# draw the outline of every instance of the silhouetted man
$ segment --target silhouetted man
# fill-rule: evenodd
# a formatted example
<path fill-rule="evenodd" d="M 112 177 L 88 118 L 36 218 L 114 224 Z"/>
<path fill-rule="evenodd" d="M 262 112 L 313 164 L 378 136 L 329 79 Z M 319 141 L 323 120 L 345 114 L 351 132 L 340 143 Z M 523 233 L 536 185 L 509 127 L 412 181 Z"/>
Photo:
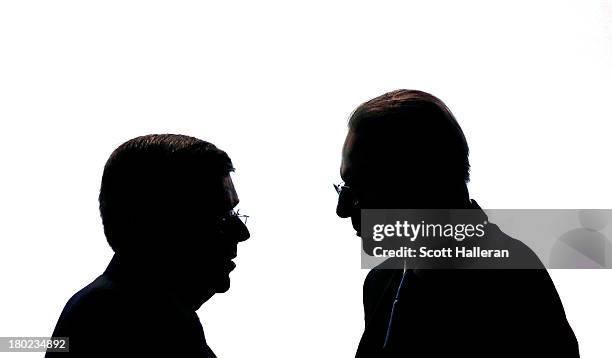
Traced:
<path fill-rule="evenodd" d="M 364 283 L 363 294 L 365 329 L 356 354 L 358 358 L 405 357 L 578 357 L 578 343 L 566 319 L 561 301 L 547 272 L 533 253 L 522 251 L 526 256 L 537 259 L 539 269 L 493 269 L 489 270 L 469 269 L 444 270 L 384 269 L 377 268 L 370 271 Z M 462 131 L 451 112 L 438 98 L 420 91 L 398 90 L 365 102 L 356 109 L 349 120 L 349 131 L 344 144 L 341 176 L 345 183 L 338 188 L 340 196 L 336 213 L 343 218 L 350 218 L 359 236 L 361 228 L 360 209 L 435 209 L 450 208 L 480 209 L 474 200 L 470 200 L 466 184 L 469 179 L 468 145 Z M 496 226 L 491 224 L 490 228 L 512 245 L 521 243 L 504 235 Z"/>
<path fill-rule="evenodd" d="M 196 310 L 216 293 L 228 291 L 230 284 L 229 273 L 234 269 L 238 243 L 250 237 L 240 214 L 233 210 L 239 201 L 229 173 L 233 171 L 232 162 L 225 152 L 200 139 L 179 135 L 150 135 L 132 139 L 118 147 L 109 158 L 104 169 L 99 199 L 101 215 L 107 240 L 115 253 L 105 272 L 71 298 L 66 305 L 55 328 L 53 337 L 69 337 L 70 353 L 47 353 L 47 355 L 90 357 L 95 356 L 118 357 L 164 356 L 173 357 L 216 357 L 207 345 Z"/>

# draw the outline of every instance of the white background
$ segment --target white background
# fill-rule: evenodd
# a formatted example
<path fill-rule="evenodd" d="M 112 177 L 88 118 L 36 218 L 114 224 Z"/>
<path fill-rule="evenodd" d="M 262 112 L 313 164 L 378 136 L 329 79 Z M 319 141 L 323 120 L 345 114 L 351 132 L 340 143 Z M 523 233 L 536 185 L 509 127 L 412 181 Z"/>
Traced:
<path fill-rule="evenodd" d="M 359 269 L 359 243 L 349 223 L 334 217 L 336 197 L 331 184 L 339 180 L 340 151 L 350 111 L 363 101 L 399 87 L 429 91 L 445 101 L 462 125 L 471 148 L 471 195 L 485 208 L 612 208 L 610 99 L 612 94 L 612 2 L 595 1 L 400 1 L 345 2 L 227 1 L 213 6 L 200 1 L 120 1 L 3 1 L 0 5 L 0 324 L 0 336 L 49 336 L 68 297 L 103 271 L 112 253 L 105 241 L 96 205 L 103 163 L 115 147 L 134 136 L 151 133 L 184 133 L 211 141 L 230 154 L 237 168 L 235 179 L 243 210 L 251 215 L 252 238 L 241 245 L 230 292 L 213 297 L 199 312 L 210 345 L 220 357 L 353 357 L 362 329 L 361 284 L 366 272 Z M 609 334 L 612 323 L 612 271 L 551 271 L 584 357 L 609 357 L 612 351 Z"/>

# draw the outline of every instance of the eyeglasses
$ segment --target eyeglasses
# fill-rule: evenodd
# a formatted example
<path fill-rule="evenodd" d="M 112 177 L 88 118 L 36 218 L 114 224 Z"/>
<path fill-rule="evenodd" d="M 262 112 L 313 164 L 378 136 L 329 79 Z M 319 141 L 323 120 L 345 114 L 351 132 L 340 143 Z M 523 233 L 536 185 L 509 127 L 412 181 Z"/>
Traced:
<path fill-rule="evenodd" d="M 342 182 L 338 184 L 333 184 L 334 189 L 335 189 L 339 196 L 339 206 L 349 205 L 353 208 L 359 207 L 359 201 L 355 194 L 354 190 L 350 186 L 344 185 L 346 183 Z"/>
<path fill-rule="evenodd" d="M 219 218 L 219 224 L 222 225 L 226 225 L 230 223 L 237 218 L 238 219 L 244 224 L 246 225 L 249 217 L 251 216 L 243 214 L 240 213 L 240 209 L 232 209 Z"/>

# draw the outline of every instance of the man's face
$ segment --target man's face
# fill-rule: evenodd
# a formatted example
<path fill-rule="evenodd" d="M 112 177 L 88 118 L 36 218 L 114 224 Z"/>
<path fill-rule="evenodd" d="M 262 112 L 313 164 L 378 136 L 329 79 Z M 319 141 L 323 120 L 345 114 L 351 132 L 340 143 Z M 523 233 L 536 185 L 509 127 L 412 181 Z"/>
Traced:
<path fill-rule="evenodd" d="M 364 192 L 367 191 L 367 185 L 360 174 L 362 168 L 361 164 L 363 160 L 360 156 L 358 144 L 358 137 L 353 131 L 349 130 L 343 146 L 341 167 L 340 171 L 341 177 L 346 186 L 340 194 L 336 212 L 339 217 L 344 218 L 350 218 L 357 235 L 360 236 L 361 224 L 360 210 L 363 206 Z"/>
<path fill-rule="evenodd" d="M 236 266 L 232 260 L 237 256 L 237 244 L 248 239 L 250 234 L 246 226 L 233 210 L 240 203 L 231 178 L 228 174 L 222 180 L 222 194 L 216 207 L 199 210 L 194 206 L 193 214 L 189 218 L 190 222 L 185 226 L 189 228 L 184 234 L 189 243 L 180 253 L 178 262 L 181 285 L 185 288 L 202 303 L 216 293 L 226 292 L 230 286 L 229 274 Z"/>
<path fill-rule="evenodd" d="M 246 226 L 240 218 L 236 216 L 235 209 L 239 203 L 239 199 L 231 178 L 228 174 L 223 179 L 223 210 L 218 218 L 217 227 L 208 248 L 217 253 L 211 259 L 213 265 L 211 274 L 216 292 L 226 292 L 230 286 L 229 274 L 236 266 L 232 260 L 237 257 L 237 243 L 248 239 L 250 234 Z"/>
<path fill-rule="evenodd" d="M 382 153 L 373 149 L 364 134 L 358 134 L 349 129 L 343 148 L 340 175 L 346 186 L 340 195 L 336 212 L 340 218 L 350 218 L 357 235 L 360 236 L 361 224 L 361 209 L 384 209 L 409 207 L 410 201 L 404 194 L 397 191 L 398 188 L 393 185 L 394 177 L 397 173 L 397 169 L 382 163 L 392 157 L 393 153 Z M 412 191 L 410 182 L 405 182 L 403 190 Z"/>

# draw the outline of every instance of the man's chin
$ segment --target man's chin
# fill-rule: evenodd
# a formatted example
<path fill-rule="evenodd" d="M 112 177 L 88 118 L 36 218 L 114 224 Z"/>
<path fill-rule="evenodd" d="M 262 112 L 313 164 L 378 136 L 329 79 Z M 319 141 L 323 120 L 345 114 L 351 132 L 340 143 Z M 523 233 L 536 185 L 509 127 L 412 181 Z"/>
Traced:
<path fill-rule="evenodd" d="M 222 284 L 217 285 L 216 289 L 215 289 L 217 293 L 224 293 L 228 291 L 230 287 L 230 281 L 228 278 L 227 282 L 223 282 Z"/>
<path fill-rule="evenodd" d="M 355 230 L 355 235 L 359 237 L 361 237 L 361 229 L 360 225 L 355 223 L 356 222 L 352 222 L 353 229 Z"/>
<path fill-rule="evenodd" d="M 351 216 L 351 223 L 356 233 L 356 236 L 361 237 L 361 218 L 358 216 Z"/>
<path fill-rule="evenodd" d="M 229 275 L 229 273 L 224 273 L 215 281 L 214 288 L 216 293 L 224 293 L 228 291 L 230 287 L 231 281 Z"/>

